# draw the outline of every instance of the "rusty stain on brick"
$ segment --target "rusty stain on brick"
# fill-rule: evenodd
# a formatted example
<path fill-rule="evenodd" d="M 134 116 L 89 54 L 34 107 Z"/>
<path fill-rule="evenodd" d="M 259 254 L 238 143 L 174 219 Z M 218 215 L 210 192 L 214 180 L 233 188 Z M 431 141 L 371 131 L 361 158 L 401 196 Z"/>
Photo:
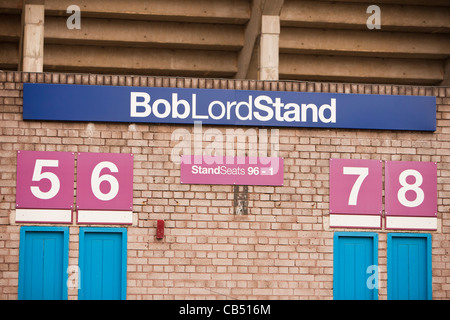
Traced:
<path fill-rule="evenodd" d="M 239 215 L 247 215 L 248 213 L 248 186 L 244 186 L 234 185 L 233 189 L 234 193 L 234 203 L 233 201 L 234 207 L 234 214 Z"/>

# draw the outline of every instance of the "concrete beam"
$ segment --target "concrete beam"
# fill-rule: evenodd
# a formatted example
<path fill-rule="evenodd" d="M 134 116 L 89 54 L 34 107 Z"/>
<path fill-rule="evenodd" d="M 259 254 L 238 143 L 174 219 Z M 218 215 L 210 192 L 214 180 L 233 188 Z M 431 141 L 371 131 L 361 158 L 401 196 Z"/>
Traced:
<path fill-rule="evenodd" d="M 264 3 L 263 12 L 262 10 L 262 15 L 266 15 L 279 16 L 284 3 L 284 0 L 266 0 Z"/>
<path fill-rule="evenodd" d="M 253 0 L 252 4 L 251 13 L 250 19 L 245 29 L 244 36 L 244 45 L 240 52 L 238 56 L 238 70 L 235 76 L 236 79 L 243 79 L 247 78 L 252 57 L 255 50 L 255 45 L 260 34 L 261 28 L 261 18 L 264 2 L 267 0 Z"/>
<path fill-rule="evenodd" d="M 7 41 L 16 41 L 20 39 L 21 35 L 21 16 L 19 15 L 5 14 L 0 14 L 0 40 Z"/>
<path fill-rule="evenodd" d="M 242 49 L 238 58 L 238 71 L 235 78 L 254 78 L 262 80 L 278 80 L 278 42 L 280 30 L 279 21 L 279 16 L 284 0 L 253 0 L 252 11 L 250 20 L 245 31 L 245 35 L 244 48 Z"/>
<path fill-rule="evenodd" d="M 21 42 L 22 59 L 21 70 L 28 72 L 43 72 L 44 43 L 44 19 L 45 13 L 44 5 L 40 4 L 25 4 L 23 12 L 23 39 Z"/>
<path fill-rule="evenodd" d="M 397 59 L 371 58 L 365 57 L 330 56 L 280 54 L 280 79 L 320 81 L 338 81 L 353 82 L 376 83 L 402 83 L 427 85 L 438 84 L 444 79 L 443 65 L 441 60 Z"/>
<path fill-rule="evenodd" d="M 0 42 L 0 69 L 9 70 L 17 70 L 19 62 L 19 47 L 18 43 L 6 42 Z"/>
<path fill-rule="evenodd" d="M 366 13 L 368 5 L 364 3 L 331 2 L 315 1 L 306 1 L 286 0 L 280 15 L 282 26 L 310 27 L 319 28 L 354 29 L 367 30 L 366 22 L 370 15 Z M 441 7 L 400 5 L 380 4 L 381 16 L 381 31 L 433 32 L 450 33 L 450 7 Z"/>
<path fill-rule="evenodd" d="M 316 54 L 367 56 L 385 57 L 412 58 L 442 59 L 450 57 L 450 37 L 446 34 L 433 34 L 402 32 L 375 32 L 368 30 L 364 31 L 302 28 L 283 27 L 280 36 L 280 52 L 285 53 Z"/>
<path fill-rule="evenodd" d="M 195 22 L 246 24 L 250 17 L 250 1 L 244 0 L 193 0 L 189 1 L 181 0 L 150 0 L 146 1 L 138 0 L 108 0 L 107 6 L 103 0 L 78 0 L 75 2 L 72 0 L 46 0 L 45 4 L 48 15 L 59 15 L 66 16 L 66 8 L 74 3 L 80 7 L 82 16 L 87 17 L 115 18 L 145 20 L 182 21 Z"/>
<path fill-rule="evenodd" d="M 450 86 L 450 58 L 449 58 L 444 61 L 444 72 L 443 81 L 439 84 L 442 86 Z"/>
<path fill-rule="evenodd" d="M 82 28 L 70 30 L 66 28 L 66 19 L 58 17 L 46 17 L 45 37 L 46 43 L 64 43 L 98 45 L 139 46 L 149 47 L 184 48 L 220 50 L 231 50 L 236 51 L 242 48 L 244 28 L 239 25 L 232 25 L 214 24 L 208 25 L 197 23 L 164 22 L 154 21 L 146 21 L 111 19 L 101 19 L 84 17 L 82 23 Z"/>
<path fill-rule="evenodd" d="M 22 12 L 23 4 L 23 0 L 0 0 L 0 13 L 15 14 L 21 14 Z"/>
<path fill-rule="evenodd" d="M 447 0 L 378 0 L 375 2 L 372 0 L 332 0 L 335 2 L 349 2 L 366 3 L 367 5 L 378 4 L 390 4 L 409 5 L 413 5 L 434 6 L 450 6 L 450 2 Z"/>
<path fill-rule="evenodd" d="M 115 73 L 182 76 L 221 77 L 231 77 L 237 72 L 236 59 L 237 53 L 229 51 L 183 50 L 116 47 L 82 46 L 72 46 L 48 44 L 45 48 L 46 52 L 44 59 L 44 70 L 49 71 Z"/>

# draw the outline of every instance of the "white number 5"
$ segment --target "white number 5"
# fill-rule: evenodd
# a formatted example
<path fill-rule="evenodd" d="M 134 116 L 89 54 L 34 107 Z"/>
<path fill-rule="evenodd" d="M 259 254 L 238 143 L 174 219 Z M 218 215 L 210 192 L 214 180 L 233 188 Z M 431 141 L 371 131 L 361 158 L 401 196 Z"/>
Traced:
<path fill-rule="evenodd" d="M 343 174 L 346 175 L 357 175 L 359 176 L 355 182 L 353 186 L 349 197 L 348 204 L 349 205 L 353 205 L 353 206 L 357 205 L 357 200 L 360 188 L 363 182 L 368 175 L 369 173 L 369 168 L 365 167 L 343 167 Z"/>
<path fill-rule="evenodd" d="M 56 160 L 52 160 L 36 159 L 35 165 L 32 177 L 32 181 L 39 181 L 43 179 L 47 179 L 51 182 L 51 186 L 49 190 L 45 192 L 41 191 L 38 186 L 31 186 L 30 188 L 32 193 L 35 197 L 40 199 L 47 200 L 52 198 L 57 195 L 60 189 L 60 182 L 58 178 L 54 173 L 50 172 L 42 172 L 43 167 L 58 167 L 60 161 Z"/>

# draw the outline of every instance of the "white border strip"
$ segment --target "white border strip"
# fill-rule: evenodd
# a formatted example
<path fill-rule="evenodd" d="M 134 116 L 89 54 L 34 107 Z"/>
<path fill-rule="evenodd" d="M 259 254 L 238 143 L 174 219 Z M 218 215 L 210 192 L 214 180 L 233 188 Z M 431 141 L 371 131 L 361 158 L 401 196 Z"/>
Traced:
<path fill-rule="evenodd" d="M 356 215 L 334 214 L 330 214 L 330 227 L 342 227 L 365 228 L 381 228 L 381 215 Z"/>
<path fill-rule="evenodd" d="M 72 223 L 72 209 L 65 210 L 53 209 L 16 209 L 15 214 L 15 222 L 19 222 L 24 223 L 28 222 L 41 223 Z"/>
<path fill-rule="evenodd" d="M 393 216 L 386 216 L 386 229 L 403 229 L 426 230 L 437 230 L 437 217 L 415 217 Z"/>
<path fill-rule="evenodd" d="M 132 211 L 117 211 L 95 210 L 78 210 L 77 218 L 77 222 L 83 224 L 132 224 Z"/>

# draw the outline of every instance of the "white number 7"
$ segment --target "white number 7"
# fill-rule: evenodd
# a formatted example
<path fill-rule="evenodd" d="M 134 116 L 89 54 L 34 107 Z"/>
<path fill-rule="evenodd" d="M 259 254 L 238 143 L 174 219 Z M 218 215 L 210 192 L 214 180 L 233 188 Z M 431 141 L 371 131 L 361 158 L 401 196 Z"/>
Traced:
<path fill-rule="evenodd" d="M 359 175 L 353 186 L 349 196 L 348 205 L 357 205 L 357 200 L 360 188 L 363 182 L 368 175 L 369 173 L 369 168 L 365 167 L 343 167 L 343 174 L 346 175 Z"/>

